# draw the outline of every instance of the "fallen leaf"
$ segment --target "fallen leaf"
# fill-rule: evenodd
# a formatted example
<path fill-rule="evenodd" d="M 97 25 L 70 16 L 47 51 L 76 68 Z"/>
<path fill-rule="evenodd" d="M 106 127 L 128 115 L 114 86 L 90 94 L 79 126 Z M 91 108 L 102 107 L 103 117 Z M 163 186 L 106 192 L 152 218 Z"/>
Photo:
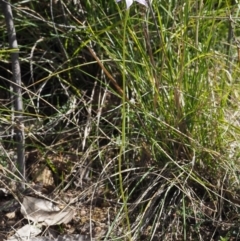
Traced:
<path fill-rule="evenodd" d="M 68 223 L 73 218 L 74 212 L 70 207 L 64 208 L 61 211 L 53 202 L 42 199 L 32 197 L 28 196 L 25 196 L 22 203 L 21 208 L 21 212 L 24 217 L 25 218 L 31 220 L 35 223 L 41 223 L 46 226 L 56 225 L 59 224 L 64 223 Z"/>
<path fill-rule="evenodd" d="M 13 236 L 9 237 L 7 241 L 13 241 L 26 240 L 30 240 L 29 238 L 35 237 L 39 234 L 41 233 L 41 229 L 34 225 L 32 225 L 28 224 L 24 226 L 18 230 L 16 232 Z"/>
<path fill-rule="evenodd" d="M 14 211 L 12 212 L 10 212 L 5 215 L 8 219 L 12 219 L 16 217 L 16 212 Z"/>

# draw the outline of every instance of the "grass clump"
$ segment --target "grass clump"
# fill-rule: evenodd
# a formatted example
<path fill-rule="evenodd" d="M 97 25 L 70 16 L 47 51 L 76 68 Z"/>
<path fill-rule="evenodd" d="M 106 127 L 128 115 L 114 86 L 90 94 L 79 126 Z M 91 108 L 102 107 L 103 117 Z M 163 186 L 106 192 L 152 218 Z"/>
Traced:
<path fill-rule="evenodd" d="M 222 240 L 228 237 L 239 236 L 236 224 L 239 219 L 238 210 L 239 202 L 238 177 L 239 155 L 239 123 L 238 119 L 239 61 L 234 43 L 236 32 L 235 25 L 238 15 L 234 10 L 237 5 L 226 3 L 219 5 L 211 1 L 199 5 L 193 1 L 165 2 L 152 1 L 150 9 L 135 3 L 126 11 L 123 3 L 117 4 L 113 1 L 106 5 L 105 1 L 70 2 L 56 1 L 45 2 L 31 1 L 14 3 L 15 21 L 19 42 L 21 46 L 22 76 L 24 84 L 25 116 L 34 116 L 33 125 L 27 138 L 28 151 L 40 153 L 46 152 L 46 159 L 41 160 L 56 173 L 61 173 L 64 165 L 64 176 L 56 178 L 62 182 L 55 191 L 84 189 L 82 200 L 86 200 L 91 192 L 91 204 L 98 205 L 92 197 L 99 195 L 105 204 L 113 199 L 119 213 L 109 226 L 106 238 L 123 237 L 119 240 L 195 240 Z M 4 70 L 1 79 L 1 92 L 7 92 L 8 64 L 7 58 L 3 56 L 1 65 Z M 5 115 L 11 115 L 11 104 L 6 95 L 1 112 Z M 71 161 L 49 160 L 48 154 L 68 156 Z M 93 186 L 83 182 L 90 179 L 95 182 Z M 224 222 L 231 222 L 232 226 L 225 229 Z M 31 121 L 26 118 L 27 127 L 31 125 Z M 98 187 L 104 187 L 101 193 L 97 192 Z M 229 18 L 231 12 L 235 20 Z M 10 146 L 5 145 L 6 153 Z M 5 32 L 2 26 L 0 32 Z"/>

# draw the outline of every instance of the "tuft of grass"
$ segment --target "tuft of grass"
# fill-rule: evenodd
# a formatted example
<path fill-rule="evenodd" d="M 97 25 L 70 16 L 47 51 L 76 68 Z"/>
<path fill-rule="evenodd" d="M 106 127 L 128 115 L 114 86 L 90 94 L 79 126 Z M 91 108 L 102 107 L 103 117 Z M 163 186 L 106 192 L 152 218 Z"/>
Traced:
<path fill-rule="evenodd" d="M 99 186 L 105 186 L 104 200 L 114 199 L 118 213 L 110 224 L 105 240 L 118 237 L 122 240 L 151 240 L 155 238 L 162 240 L 197 240 L 209 240 L 219 233 L 222 239 L 237 230 L 231 230 L 221 233 L 222 221 L 235 223 L 238 219 L 239 167 L 239 81 L 239 61 L 233 39 L 238 35 L 235 23 L 226 13 L 232 13 L 232 19 L 238 19 L 238 12 L 231 11 L 235 6 L 226 2 L 217 3 L 209 1 L 202 4 L 191 1 L 152 1 L 150 9 L 135 3 L 126 13 L 123 3 L 118 5 L 113 1 L 91 1 L 75 3 L 59 1 L 50 3 L 35 1 L 14 3 L 15 21 L 20 49 L 25 107 L 25 116 L 33 119 L 26 118 L 27 138 L 27 150 L 65 155 L 74 155 L 62 189 L 77 189 L 76 183 L 83 183 L 89 178 L 94 181 L 94 193 L 91 185 L 83 193 L 82 201 L 90 194 L 92 202 Z M 0 122 L 10 128 L 11 124 L 11 101 L 8 97 L 9 78 L 7 45 L 0 51 L 2 72 L 0 91 L 3 95 Z M 5 153 L 9 152 L 9 144 L 14 142 L 9 133 L 5 130 L 1 130 Z M 4 40 L 4 26 L 0 25 L 1 36 Z M 232 39 L 228 39 L 229 27 L 233 32 Z"/>

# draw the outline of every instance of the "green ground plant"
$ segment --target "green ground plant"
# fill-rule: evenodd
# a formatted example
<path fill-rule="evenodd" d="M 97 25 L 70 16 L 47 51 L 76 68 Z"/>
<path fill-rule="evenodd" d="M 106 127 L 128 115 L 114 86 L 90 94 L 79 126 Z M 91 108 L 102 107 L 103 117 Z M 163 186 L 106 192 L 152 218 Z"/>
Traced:
<path fill-rule="evenodd" d="M 69 184 L 80 166 L 89 167 L 88 175 L 97 185 L 105 187 L 104 199 L 114 199 L 118 213 L 110 225 L 104 239 L 117 238 L 124 240 L 222 240 L 240 236 L 236 225 L 239 220 L 239 119 L 239 77 L 240 71 L 237 44 L 239 6 L 231 1 L 163 1 L 153 0 L 148 8 L 136 2 L 127 10 L 124 0 L 117 4 L 113 1 L 55 1 L 37 1 L 13 1 L 13 7 L 20 51 L 24 96 L 24 103 L 27 133 L 26 144 L 26 151 L 40 150 L 56 155 L 73 153 L 79 158 L 68 166 L 60 188 L 76 189 L 75 185 Z M 1 63 L 1 81 L 0 92 L 5 100 L 1 100 L 1 125 L 11 125 L 4 122 L 11 114 L 11 104 L 6 93 L 9 85 L 6 80 L 10 75 L 8 68 L 9 62 L 6 57 L 7 45 L 3 44 L 0 51 Z M 51 169 L 58 173 L 59 165 L 46 158 L 46 165 L 51 162 Z M 0 29 L 2 42 L 7 44 L 4 25 L 2 23 Z M 232 223 L 232 226 L 224 230 L 224 223 Z M 10 147 L 5 144 L 4 147 L 7 153 Z M 2 137 L 3 141 L 10 143 L 8 139 Z"/>

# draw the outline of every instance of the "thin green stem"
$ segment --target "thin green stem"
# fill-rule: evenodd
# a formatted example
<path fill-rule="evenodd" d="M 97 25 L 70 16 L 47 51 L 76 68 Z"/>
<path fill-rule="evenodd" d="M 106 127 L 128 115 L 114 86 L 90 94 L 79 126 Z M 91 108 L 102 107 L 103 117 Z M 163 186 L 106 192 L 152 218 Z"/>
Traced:
<path fill-rule="evenodd" d="M 119 159 L 118 166 L 119 164 L 118 170 L 119 168 L 119 174 L 120 190 L 123 202 L 124 207 L 124 211 L 126 215 L 126 219 L 128 230 L 128 239 L 131 240 L 131 231 L 130 222 L 128 214 L 127 199 L 125 195 L 123 186 L 122 169 L 122 159 L 125 154 L 126 144 L 126 117 L 127 119 L 126 112 L 126 63 L 126 44 L 125 46 L 126 41 L 126 37 L 127 25 L 129 14 L 129 10 L 127 10 L 126 13 L 124 20 L 123 33 L 123 51 L 122 53 L 123 69 L 122 73 L 123 83 L 122 106 L 122 141 L 120 150 Z"/>

